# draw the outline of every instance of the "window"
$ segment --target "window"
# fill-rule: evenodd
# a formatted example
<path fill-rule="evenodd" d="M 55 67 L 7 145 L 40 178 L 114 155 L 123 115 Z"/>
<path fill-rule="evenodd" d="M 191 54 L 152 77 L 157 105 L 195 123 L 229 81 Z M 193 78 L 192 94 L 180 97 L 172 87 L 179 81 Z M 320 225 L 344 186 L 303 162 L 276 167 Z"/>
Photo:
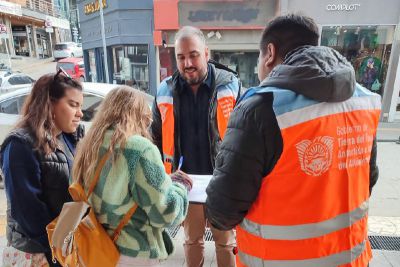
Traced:
<path fill-rule="evenodd" d="M 34 80 L 28 76 L 20 75 L 12 77 L 8 80 L 8 82 L 11 86 L 12 85 L 29 84 L 33 82 Z"/>
<path fill-rule="evenodd" d="M 144 45 L 138 44 L 139 45 L 120 46 L 116 46 L 112 48 L 113 60 L 114 71 L 113 75 L 115 83 L 120 84 L 125 84 L 131 86 L 136 86 L 143 91 L 148 92 L 149 90 L 149 83 L 148 60 L 148 45 L 142 44 Z"/>
<path fill-rule="evenodd" d="M 68 45 L 66 44 L 56 44 L 55 46 L 55 50 L 64 50 L 68 48 Z"/>
<path fill-rule="evenodd" d="M 394 32 L 394 26 L 372 26 L 327 26 L 323 27 L 321 37 L 321 45 L 331 47 L 338 51 L 350 61 L 354 68 L 357 82 L 370 90 L 383 95 L 383 91 L 387 72 Z"/>
<path fill-rule="evenodd" d="M 93 94 L 85 93 L 84 96 L 82 110 L 83 115 L 82 120 L 87 122 L 92 120 L 98 109 L 103 99 L 103 98 Z"/>
<path fill-rule="evenodd" d="M 89 62 L 89 79 L 87 79 L 91 82 L 98 82 L 97 77 L 96 61 L 95 56 L 95 50 L 93 49 L 91 50 L 87 50 Z"/>
<path fill-rule="evenodd" d="M 0 112 L 3 113 L 16 115 L 20 113 L 22 107 L 24 102 L 27 95 L 22 95 L 24 96 L 20 96 L 9 99 L 4 101 L 0 103 Z"/>
<path fill-rule="evenodd" d="M 240 51 L 236 52 L 220 51 L 216 51 L 212 53 L 212 59 L 224 65 L 238 73 L 242 83 L 243 88 L 247 88 L 259 85 L 257 64 L 259 52 L 242 52 Z"/>
<path fill-rule="evenodd" d="M 61 67 L 65 70 L 74 70 L 74 63 L 57 63 L 57 68 L 58 70 L 60 66 Z"/>

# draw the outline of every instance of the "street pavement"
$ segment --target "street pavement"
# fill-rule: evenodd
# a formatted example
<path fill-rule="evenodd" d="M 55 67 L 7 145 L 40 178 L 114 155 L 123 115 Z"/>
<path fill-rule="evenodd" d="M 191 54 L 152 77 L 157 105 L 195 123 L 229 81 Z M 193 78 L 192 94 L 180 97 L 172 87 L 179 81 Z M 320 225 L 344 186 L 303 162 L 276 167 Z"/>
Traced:
<path fill-rule="evenodd" d="M 56 70 L 56 66 L 57 62 L 55 62 L 53 58 L 40 59 L 34 58 L 30 58 L 18 56 L 12 58 L 11 62 L 12 66 L 12 71 L 16 72 L 18 71 L 22 73 L 24 73 L 30 76 L 34 79 L 36 80 L 42 76 L 43 75 L 49 73 L 54 73 Z"/>
<path fill-rule="evenodd" d="M 400 241 L 400 144 L 395 143 L 400 140 L 400 112 L 396 113 L 396 121 L 392 123 L 380 123 L 377 135 L 378 145 L 378 165 L 380 169 L 380 177 L 375 187 L 374 187 L 370 201 L 369 224 L 369 235 L 382 236 L 399 237 Z M 54 72 L 56 63 L 49 59 L 14 59 L 12 63 L 13 65 L 13 70 L 18 70 L 30 75 L 36 79 L 45 73 Z M 373 250 L 373 259 L 370 264 L 370 267 L 400 267 L 400 251 L 378 250 Z M 174 254 L 162 265 L 166 267 L 185 266 L 183 243 L 183 230 L 181 227 L 174 238 L 176 250 Z M 5 229 L 6 220 L 5 216 L 6 208 L 6 200 L 4 190 L 0 190 L 0 263 L 2 259 L 2 249 L 6 246 Z M 205 261 L 204 266 L 211 267 L 216 267 L 216 261 L 214 243 L 210 241 L 205 241 Z M 400 248 L 400 243 L 396 245 Z"/>

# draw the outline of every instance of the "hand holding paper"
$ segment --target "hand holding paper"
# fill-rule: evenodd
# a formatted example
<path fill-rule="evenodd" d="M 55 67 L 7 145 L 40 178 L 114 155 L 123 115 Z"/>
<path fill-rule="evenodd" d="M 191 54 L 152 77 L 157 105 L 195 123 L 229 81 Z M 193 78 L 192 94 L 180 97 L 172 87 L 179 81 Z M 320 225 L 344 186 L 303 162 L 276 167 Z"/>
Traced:
<path fill-rule="evenodd" d="M 187 188 L 188 192 L 191 191 L 193 184 L 193 182 L 191 178 L 184 172 L 180 170 L 177 170 L 177 171 L 173 173 L 170 175 L 172 180 L 175 182 L 177 182 L 183 185 Z"/>
<path fill-rule="evenodd" d="M 189 202 L 205 203 L 207 197 L 206 190 L 207 187 L 212 177 L 212 175 L 199 175 L 189 174 L 189 176 L 192 180 L 193 181 L 193 185 L 192 189 L 189 193 Z"/>

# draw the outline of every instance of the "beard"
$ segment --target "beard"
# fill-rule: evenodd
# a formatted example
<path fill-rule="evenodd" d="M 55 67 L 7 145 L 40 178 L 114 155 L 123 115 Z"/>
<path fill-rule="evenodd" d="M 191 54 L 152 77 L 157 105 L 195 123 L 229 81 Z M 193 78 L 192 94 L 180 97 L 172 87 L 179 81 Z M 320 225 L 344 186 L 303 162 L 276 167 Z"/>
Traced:
<path fill-rule="evenodd" d="M 207 75 L 207 71 L 205 70 L 201 70 L 191 67 L 193 68 L 187 68 L 182 72 L 180 72 L 181 77 L 190 85 L 197 85 L 202 83 L 205 79 Z M 188 70 L 192 70 L 197 71 L 199 75 L 195 77 L 188 77 L 186 71 Z"/>

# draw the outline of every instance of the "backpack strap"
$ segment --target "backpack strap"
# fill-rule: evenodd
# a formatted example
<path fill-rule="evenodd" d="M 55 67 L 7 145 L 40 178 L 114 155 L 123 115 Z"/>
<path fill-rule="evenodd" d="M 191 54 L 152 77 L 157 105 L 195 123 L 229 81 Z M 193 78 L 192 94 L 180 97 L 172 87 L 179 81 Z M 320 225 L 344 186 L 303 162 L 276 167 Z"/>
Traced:
<path fill-rule="evenodd" d="M 131 208 L 124 216 L 118 225 L 114 232 L 112 236 L 112 240 L 115 242 L 118 239 L 121 232 L 123 228 L 129 221 L 135 212 L 137 208 L 138 207 L 136 203 Z M 101 159 L 97 167 L 96 168 L 93 180 L 89 188 L 87 195 L 87 199 L 89 199 L 90 194 L 92 193 L 99 179 L 101 171 L 109 157 L 111 153 L 109 150 Z"/>
<path fill-rule="evenodd" d="M 89 197 L 93 191 L 99 179 L 100 175 L 101 172 L 103 168 L 111 153 L 109 150 L 101 159 L 97 167 L 96 168 L 92 183 L 91 184 L 88 191 L 87 195 L 87 199 L 89 199 Z"/>
<path fill-rule="evenodd" d="M 138 206 L 136 203 L 135 203 L 131 209 L 126 213 L 120 222 L 113 234 L 112 239 L 115 243 L 119 237 L 120 234 L 123 228 L 129 221 L 135 212 Z"/>

